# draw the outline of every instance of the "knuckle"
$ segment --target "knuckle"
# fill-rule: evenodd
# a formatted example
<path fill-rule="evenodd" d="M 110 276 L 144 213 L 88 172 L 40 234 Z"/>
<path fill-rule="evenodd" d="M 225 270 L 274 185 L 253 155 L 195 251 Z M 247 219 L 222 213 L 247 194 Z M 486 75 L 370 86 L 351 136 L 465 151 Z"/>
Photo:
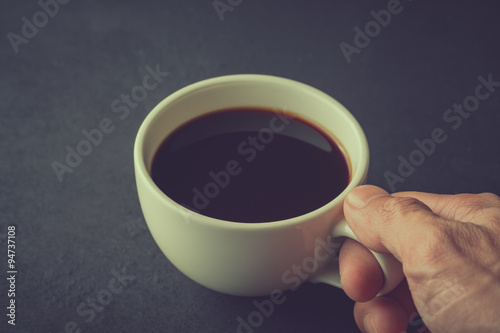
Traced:
<path fill-rule="evenodd" d="M 500 198 L 492 193 L 483 193 L 479 194 L 461 194 L 455 195 L 455 199 L 449 208 L 449 212 L 458 220 L 465 222 L 475 222 L 480 219 L 484 219 L 488 220 L 491 216 L 494 220 L 498 220 L 500 213 Z"/>
<path fill-rule="evenodd" d="M 500 240 L 500 210 L 496 208 L 496 210 L 487 216 L 484 217 L 484 222 L 483 224 L 488 227 L 497 234 L 497 236 Z"/>
<path fill-rule="evenodd" d="M 424 209 L 428 211 L 428 207 L 418 200 L 414 198 L 408 197 L 394 197 L 389 200 L 385 201 L 382 205 L 378 207 L 377 211 L 382 220 L 386 222 L 397 218 L 398 219 L 404 218 L 410 214 L 414 214 L 421 211 Z"/>
<path fill-rule="evenodd" d="M 412 261 L 414 257 L 410 248 L 399 242 L 394 243 L 394 242 L 391 230 L 395 224 L 400 225 L 399 228 L 410 230 L 414 229 L 410 224 L 417 222 L 427 225 L 433 225 L 434 221 L 437 217 L 432 213 L 428 207 L 416 198 L 408 197 L 394 197 L 385 201 L 378 207 L 377 218 L 381 229 L 380 236 L 380 242 L 386 246 L 391 246 L 390 243 L 398 247 L 397 252 L 406 260 Z"/>
<path fill-rule="evenodd" d="M 500 197 L 497 195 L 493 193 L 489 192 L 484 192 L 486 193 L 482 193 L 478 194 L 478 196 L 496 206 L 496 207 L 500 207 Z"/>
<path fill-rule="evenodd" d="M 481 217 L 485 220 L 486 225 L 487 225 L 498 231 L 500 236 L 500 197 L 495 194 L 491 193 L 482 193 L 478 195 L 487 203 L 490 205 L 485 204 L 483 207 L 483 213 Z"/>
<path fill-rule="evenodd" d="M 470 206 L 477 209 L 480 209 L 492 207 L 500 207 L 500 199 L 495 194 L 491 193 L 481 193 L 479 194 L 460 194 L 456 195 L 458 201 L 465 205 Z"/>

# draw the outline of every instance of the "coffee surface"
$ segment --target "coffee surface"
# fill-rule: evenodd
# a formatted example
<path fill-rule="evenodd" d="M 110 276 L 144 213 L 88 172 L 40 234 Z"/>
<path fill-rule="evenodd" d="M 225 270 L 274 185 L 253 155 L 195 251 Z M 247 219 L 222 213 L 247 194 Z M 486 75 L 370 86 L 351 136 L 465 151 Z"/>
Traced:
<path fill-rule="evenodd" d="M 228 221 L 253 223 L 275 221 L 295 217 L 312 211 L 326 204 L 340 194 L 348 185 L 350 178 L 349 164 L 342 150 L 333 139 L 317 127 L 302 119 L 280 111 L 254 108 L 239 108 L 215 111 L 199 117 L 181 126 L 165 138 L 154 156 L 151 168 L 152 179 L 159 188 L 174 201 L 194 211 L 207 216 Z"/>

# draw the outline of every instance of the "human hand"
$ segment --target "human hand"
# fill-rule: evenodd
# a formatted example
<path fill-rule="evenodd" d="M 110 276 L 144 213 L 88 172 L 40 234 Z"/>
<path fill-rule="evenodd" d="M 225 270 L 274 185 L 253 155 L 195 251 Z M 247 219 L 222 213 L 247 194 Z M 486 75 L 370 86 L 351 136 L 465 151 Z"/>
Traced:
<path fill-rule="evenodd" d="M 364 333 L 404 333 L 418 311 L 427 328 L 433 333 L 446 332 L 500 332 L 500 197 L 490 193 L 476 194 L 441 195 L 417 192 L 405 192 L 390 194 L 375 186 L 365 185 L 354 189 L 347 196 L 344 206 L 345 218 L 361 243 L 346 239 L 339 256 L 342 287 L 349 297 L 356 301 L 354 315 L 357 324 Z M 374 251 L 393 254 L 402 264 L 406 279 L 394 290 L 385 296 L 375 297 L 383 284 L 383 275 L 373 255 L 361 244 Z M 421 324 L 417 332 L 429 332 Z"/>

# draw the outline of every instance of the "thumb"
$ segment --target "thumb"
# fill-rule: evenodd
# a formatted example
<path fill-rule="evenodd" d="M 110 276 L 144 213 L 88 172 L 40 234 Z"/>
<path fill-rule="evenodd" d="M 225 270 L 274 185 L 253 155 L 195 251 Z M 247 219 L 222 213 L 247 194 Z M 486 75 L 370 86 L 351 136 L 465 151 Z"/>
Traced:
<path fill-rule="evenodd" d="M 375 186 L 365 185 L 353 189 L 346 198 L 344 205 L 344 214 L 349 225 L 362 244 L 374 251 L 384 253 L 390 252 L 400 261 L 405 263 L 405 259 L 410 259 L 408 249 L 415 249 L 415 245 L 422 244 L 429 235 L 442 219 L 431 211 L 429 207 L 417 199 L 409 197 L 394 197 L 384 190 Z"/>

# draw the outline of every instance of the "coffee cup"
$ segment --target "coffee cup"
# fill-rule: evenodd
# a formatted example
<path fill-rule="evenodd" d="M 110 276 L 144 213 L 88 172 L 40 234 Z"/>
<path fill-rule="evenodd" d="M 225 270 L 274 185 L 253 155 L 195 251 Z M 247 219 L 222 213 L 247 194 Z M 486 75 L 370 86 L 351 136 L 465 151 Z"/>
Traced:
<path fill-rule="evenodd" d="M 341 288 L 337 257 L 344 237 L 358 240 L 345 221 L 343 214 L 343 202 L 348 192 L 366 181 L 369 162 L 369 150 L 364 132 L 352 114 L 336 100 L 317 89 L 302 83 L 288 79 L 265 75 L 242 74 L 217 77 L 192 84 L 173 93 L 158 104 L 147 116 L 139 129 L 134 146 L 134 162 L 137 190 L 142 211 L 150 232 L 161 250 L 172 264 L 189 278 L 210 289 L 227 294 L 243 296 L 261 296 L 296 288 L 304 282 L 322 282 Z M 151 175 L 151 168 L 156 151 L 168 136 L 180 127 L 196 118 L 218 110 L 251 107 L 279 110 L 316 124 L 341 145 L 347 155 L 350 169 L 350 180 L 345 189 L 331 201 L 312 211 L 290 218 L 259 223 L 246 223 L 224 220 L 204 215 L 173 200 L 156 185 Z M 403 278 L 401 264 L 392 255 L 373 252 L 384 274 L 384 284 L 379 296 L 388 293 L 398 285 Z"/>

